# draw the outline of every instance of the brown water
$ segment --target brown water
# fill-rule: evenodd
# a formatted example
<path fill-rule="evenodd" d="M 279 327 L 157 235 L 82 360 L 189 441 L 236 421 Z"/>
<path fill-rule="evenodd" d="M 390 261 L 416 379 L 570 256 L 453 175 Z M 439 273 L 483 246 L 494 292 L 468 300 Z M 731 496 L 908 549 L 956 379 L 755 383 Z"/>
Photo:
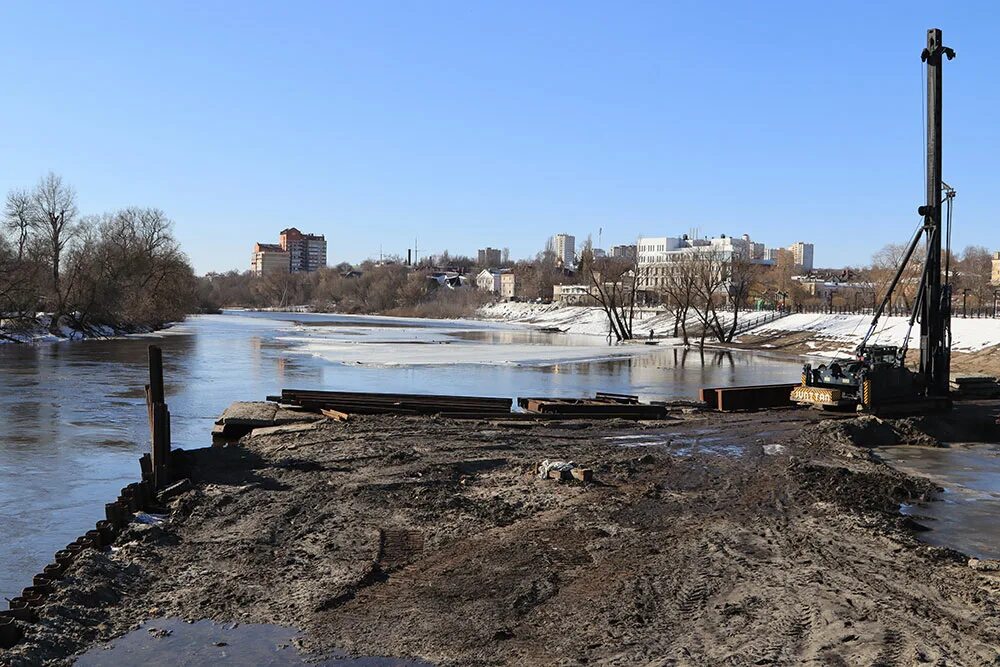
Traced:
<path fill-rule="evenodd" d="M 596 390 L 638 394 L 644 399 L 694 398 L 702 386 L 796 381 L 800 362 L 764 354 L 687 351 L 639 345 L 624 351 L 629 356 L 613 359 L 559 361 L 560 350 L 579 356 L 581 348 L 592 358 L 609 352 L 601 337 L 577 337 L 472 323 L 462 324 L 311 315 L 260 313 L 195 317 L 161 336 L 23 346 L 0 344 L 0 596 L 13 597 L 61 548 L 103 518 L 103 504 L 116 497 L 121 486 L 138 479 L 138 457 L 149 447 L 142 385 L 147 381 L 146 348 L 153 341 L 164 349 L 167 398 L 173 415 L 172 433 L 175 446 L 189 448 L 209 445 L 211 423 L 233 400 L 260 400 L 287 387 L 508 396 L 529 395 L 592 395 Z M 529 351 L 515 363 L 407 363 L 433 352 L 438 360 L 501 357 L 518 345 Z M 357 349 L 382 354 L 380 365 L 358 365 Z M 341 354 L 354 353 L 350 364 L 337 361 Z M 531 362 L 532 357 L 549 359 L 543 363 Z"/>

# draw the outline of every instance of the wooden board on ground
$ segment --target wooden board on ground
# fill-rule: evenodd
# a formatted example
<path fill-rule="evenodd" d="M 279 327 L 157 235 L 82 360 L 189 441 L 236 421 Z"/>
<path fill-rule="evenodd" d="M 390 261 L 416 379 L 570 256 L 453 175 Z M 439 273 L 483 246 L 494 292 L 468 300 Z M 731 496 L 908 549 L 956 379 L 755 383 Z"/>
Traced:
<path fill-rule="evenodd" d="M 312 422 L 280 425 L 256 428 L 251 431 L 250 436 L 251 438 L 269 435 L 274 435 L 303 432 L 309 431 L 314 429 L 327 421 L 326 419 L 319 419 Z"/>
<path fill-rule="evenodd" d="M 336 421 L 348 421 L 350 416 L 348 413 L 332 409 L 322 409 L 321 412 L 325 417 L 332 419 Z"/>

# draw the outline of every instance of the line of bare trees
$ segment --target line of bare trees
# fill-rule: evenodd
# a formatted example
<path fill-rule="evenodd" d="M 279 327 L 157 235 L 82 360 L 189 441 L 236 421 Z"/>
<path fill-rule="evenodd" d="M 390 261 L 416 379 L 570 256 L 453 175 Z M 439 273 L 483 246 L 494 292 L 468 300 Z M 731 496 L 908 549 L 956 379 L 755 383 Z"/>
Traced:
<path fill-rule="evenodd" d="M 697 343 L 703 347 L 709 335 L 722 343 L 732 341 L 738 330 L 740 311 L 746 308 L 752 291 L 758 286 L 763 268 L 740 254 L 708 249 L 676 255 L 670 263 L 653 267 L 640 265 L 633 260 L 610 257 L 595 257 L 585 244 L 580 263 L 589 281 L 590 294 L 609 319 L 609 335 L 619 341 L 635 338 L 635 314 L 637 306 L 652 300 L 659 309 L 673 314 L 673 336 L 682 338 L 685 345 L 689 344 L 693 333 L 689 328 L 689 322 L 696 322 Z"/>
<path fill-rule="evenodd" d="M 75 191 L 57 175 L 49 172 L 33 189 L 13 189 L 7 194 L 0 229 L 0 336 L 36 329 L 43 324 L 56 335 L 69 330 L 92 334 L 109 329 L 124 331 L 154 328 L 183 317 L 194 307 L 195 281 L 192 269 L 172 233 L 172 222 L 157 208 L 128 208 L 100 215 L 80 216 Z"/>

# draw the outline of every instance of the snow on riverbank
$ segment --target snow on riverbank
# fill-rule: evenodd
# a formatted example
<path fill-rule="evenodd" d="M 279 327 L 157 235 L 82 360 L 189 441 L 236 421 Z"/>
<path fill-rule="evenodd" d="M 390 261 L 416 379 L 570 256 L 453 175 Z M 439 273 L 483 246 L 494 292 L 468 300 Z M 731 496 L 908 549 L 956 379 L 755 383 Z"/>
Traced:
<path fill-rule="evenodd" d="M 63 323 L 53 332 L 51 326 L 51 319 L 48 315 L 40 314 L 28 327 L 22 322 L 15 323 L 11 320 L 0 318 L 0 344 L 10 343 L 23 344 L 38 344 L 99 339 L 112 339 L 153 333 L 155 329 L 147 328 L 118 329 L 105 325 L 89 326 L 85 332 Z M 171 327 L 174 323 L 168 323 L 161 330 Z"/>
<path fill-rule="evenodd" d="M 787 333 L 811 333 L 816 345 L 827 344 L 842 344 L 838 352 L 850 352 L 861 342 L 868 330 L 871 320 L 871 315 L 823 314 L 793 314 L 751 330 L 746 334 L 752 336 L 772 336 Z M 957 352 L 974 352 L 1000 344 L 1000 319 L 970 319 L 954 318 L 952 322 L 952 349 Z M 908 317 L 882 317 L 872 342 L 879 344 L 899 345 L 903 343 L 908 326 Z M 916 349 L 919 345 L 919 325 L 915 325 L 910 341 L 910 347 Z"/>
<path fill-rule="evenodd" d="M 776 337 L 785 334 L 811 334 L 811 339 L 804 342 L 804 346 L 816 348 L 816 354 L 832 355 L 852 352 L 867 332 L 871 319 L 870 315 L 824 314 L 792 314 L 751 329 L 741 335 L 751 337 Z M 607 335 L 608 325 L 604 311 L 598 307 L 521 303 L 498 303 L 483 307 L 477 314 L 484 320 L 514 323 L 539 328 L 555 328 L 572 334 Z M 1000 345 L 1000 319 L 971 319 L 953 318 L 952 323 L 953 351 L 968 353 Z M 657 338 L 670 337 L 673 331 L 673 317 L 670 313 L 648 309 L 636 310 L 635 335 L 640 338 L 645 337 L 651 328 Z M 902 345 L 907 329 L 908 317 L 882 317 L 874 341 L 881 344 Z M 758 313 L 740 313 L 741 323 L 766 315 Z M 919 344 L 919 331 L 916 325 L 909 346 L 915 349 Z M 732 314 L 720 312 L 720 319 L 729 322 Z M 697 321 L 689 316 L 689 329 L 698 327 Z"/>
<path fill-rule="evenodd" d="M 520 324 L 538 328 L 555 328 L 567 333 L 607 337 L 609 328 L 608 319 L 603 309 L 596 306 L 577 306 L 510 302 L 492 304 L 482 307 L 477 313 L 480 318 L 486 320 Z M 644 338 L 652 331 L 657 339 L 672 338 L 674 325 L 674 315 L 668 311 L 648 308 L 636 309 L 633 330 L 636 338 Z M 696 314 L 692 309 L 687 318 L 688 331 L 697 339 L 695 332 L 701 328 Z M 773 315 L 770 311 L 740 313 L 740 323 Z M 719 311 L 719 320 L 726 327 L 732 320 L 732 312 Z"/>
<path fill-rule="evenodd" d="M 483 320 L 522 324 L 538 328 L 554 328 L 567 333 L 607 337 L 609 329 L 608 317 L 602 308 L 591 306 L 569 306 L 554 304 L 541 304 L 508 302 L 486 305 L 477 312 Z M 651 329 L 658 338 L 673 336 L 674 318 L 672 314 L 650 309 L 636 309 L 634 327 L 635 334 L 640 337 L 647 336 Z"/>

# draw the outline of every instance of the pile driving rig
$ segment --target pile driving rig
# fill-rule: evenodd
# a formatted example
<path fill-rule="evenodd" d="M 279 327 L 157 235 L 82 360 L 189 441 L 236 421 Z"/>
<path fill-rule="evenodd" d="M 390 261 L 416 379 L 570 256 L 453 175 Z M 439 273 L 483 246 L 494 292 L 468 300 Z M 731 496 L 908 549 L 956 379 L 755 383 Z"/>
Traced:
<path fill-rule="evenodd" d="M 956 191 L 942 181 L 942 58 L 954 59 L 955 51 L 942 45 L 942 30 L 932 29 L 927 31 L 927 46 L 920 55 L 927 68 L 927 137 L 926 204 L 917 209 L 923 221 L 916 231 L 882 301 L 875 312 L 867 334 L 852 357 L 838 359 L 813 367 L 811 363 L 804 366 L 801 385 L 792 389 L 791 400 L 798 403 L 826 409 L 855 407 L 859 411 L 875 413 L 910 413 L 949 409 L 951 405 L 949 395 L 951 332 L 950 248 L 942 271 L 942 207 L 947 209 L 946 239 L 950 247 L 952 206 Z M 880 318 L 889 304 L 904 272 L 917 247 L 921 237 L 925 237 L 925 254 L 922 276 L 909 320 L 909 329 L 902 346 L 869 345 Z M 919 368 L 915 371 L 906 367 L 906 355 L 911 331 L 918 320 L 920 327 L 920 347 Z"/>

